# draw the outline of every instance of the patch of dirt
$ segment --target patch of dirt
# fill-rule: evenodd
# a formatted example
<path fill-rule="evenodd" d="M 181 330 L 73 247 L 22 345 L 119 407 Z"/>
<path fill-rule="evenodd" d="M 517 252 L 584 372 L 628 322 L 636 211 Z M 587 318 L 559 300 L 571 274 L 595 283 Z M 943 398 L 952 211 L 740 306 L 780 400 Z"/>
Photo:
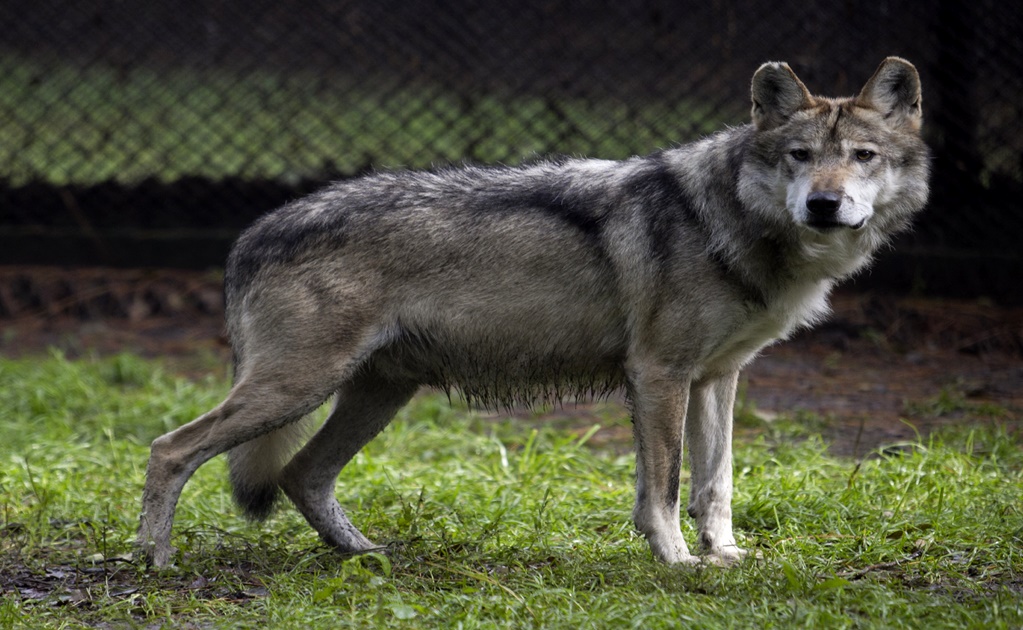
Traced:
<path fill-rule="evenodd" d="M 823 432 L 837 454 L 860 456 L 881 446 L 912 440 L 942 426 L 967 421 L 1000 422 L 1015 430 L 1023 425 L 1023 307 L 1000 307 L 985 301 L 962 301 L 907 298 L 840 292 L 833 298 L 833 316 L 824 324 L 767 349 L 742 375 L 746 398 L 764 418 L 807 411 L 828 419 Z M 34 355 L 56 347 L 71 357 L 127 351 L 165 360 L 170 368 L 192 377 L 227 367 L 230 352 L 223 334 L 223 307 L 219 275 L 212 273 L 162 270 L 62 269 L 46 267 L 0 267 L 0 351 L 6 356 Z M 567 404 L 546 416 L 550 421 L 583 424 L 600 421 L 607 410 L 603 405 Z M 628 428 L 612 427 L 593 438 L 598 441 L 628 439 Z"/>
<path fill-rule="evenodd" d="M 150 591 L 173 591 L 197 600 L 218 600 L 241 604 L 268 596 L 269 592 L 260 580 L 243 567 L 225 566 L 210 567 L 208 573 L 168 574 L 141 571 L 130 558 L 105 559 L 95 562 L 86 561 L 75 564 L 44 561 L 34 557 L 30 563 L 10 562 L 0 574 L 0 593 L 19 598 L 34 605 L 67 610 L 78 616 L 100 611 L 114 602 L 122 602 L 122 608 L 136 624 L 143 623 L 149 613 L 145 598 Z M 143 626 L 147 628 L 165 627 L 158 623 Z M 96 627 L 112 627 L 101 621 Z"/>
<path fill-rule="evenodd" d="M 942 426 L 965 422 L 1000 422 L 1019 430 L 1023 416 L 1023 308 L 1002 308 L 982 302 L 898 298 L 839 293 L 833 301 L 834 313 L 828 323 L 766 350 L 746 372 L 748 398 L 760 409 L 782 414 L 805 410 L 829 419 L 823 434 L 836 454 L 859 456 L 884 445 L 913 440 Z"/>

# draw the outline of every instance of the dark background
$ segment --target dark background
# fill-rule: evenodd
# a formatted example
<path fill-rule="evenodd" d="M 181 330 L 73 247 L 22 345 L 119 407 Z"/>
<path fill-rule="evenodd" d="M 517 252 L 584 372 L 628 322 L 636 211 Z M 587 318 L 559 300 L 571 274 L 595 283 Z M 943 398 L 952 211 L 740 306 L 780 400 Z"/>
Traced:
<path fill-rule="evenodd" d="M 916 64 L 923 78 L 926 138 L 933 150 L 932 200 L 913 234 L 903 237 L 856 286 L 877 290 L 1021 302 L 1023 215 L 1023 5 L 989 0 L 935 0 L 917 3 L 720 0 L 699 3 L 620 0 L 614 2 L 380 1 L 155 0 L 147 2 L 7 0 L 0 6 L 0 249 L 0 264 L 201 268 L 221 266 L 233 236 L 258 215 L 331 179 L 350 177 L 373 168 L 422 167 L 462 160 L 514 163 L 541 153 L 564 153 L 610 158 L 646 153 L 748 119 L 748 81 L 760 62 L 787 60 L 814 93 L 851 96 L 887 55 L 901 55 Z M 229 108 L 245 119 L 228 124 L 220 116 Z"/>

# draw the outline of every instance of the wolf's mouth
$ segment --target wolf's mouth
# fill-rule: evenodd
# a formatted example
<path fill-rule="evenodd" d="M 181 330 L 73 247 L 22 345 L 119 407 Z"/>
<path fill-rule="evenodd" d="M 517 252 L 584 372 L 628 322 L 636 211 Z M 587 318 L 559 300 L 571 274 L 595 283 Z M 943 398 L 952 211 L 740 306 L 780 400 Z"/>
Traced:
<path fill-rule="evenodd" d="M 850 224 L 827 218 L 811 217 L 807 222 L 807 226 L 820 231 L 830 231 L 844 228 L 856 231 L 862 229 L 866 223 L 866 219 L 862 219 L 858 222 L 854 224 Z"/>

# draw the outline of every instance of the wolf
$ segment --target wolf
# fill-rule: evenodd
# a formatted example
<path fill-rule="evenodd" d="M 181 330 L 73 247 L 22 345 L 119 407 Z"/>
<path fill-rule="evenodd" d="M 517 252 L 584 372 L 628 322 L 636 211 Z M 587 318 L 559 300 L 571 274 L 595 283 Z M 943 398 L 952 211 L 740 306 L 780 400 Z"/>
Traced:
<path fill-rule="evenodd" d="M 383 172 L 335 184 L 266 215 L 244 231 L 230 253 L 225 270 L 226 321 L 234 359 L 234 385 L 219 406 L 151 443 L 137 543 L 148 562 L 164 566 L 171 557 L 170 533 L 177 501 L 185 483 L 202 463 L 227 451 L 235 500 L 250 517 L 266 518 L 282 490 L 326 543 L 350 554 L 378 548 L 352 524 L 334 495 L 338 473 L 422 387 L 454 388 L 479 407 L 550 403 L 570 395 L 599 395 L 623 389 L 633 418 L 636 461 L 634 521 L 656 558 L 667 563 L 732 563 L 743 557 L 732 530 L 731 420 L 739 371 L 765 346 L 823 318 L 828 294 L 836 283 L 864 268 L 875 252 L 909 224 L 928 198 L 928 150 L 921 137 L 921 85 L 912 63 L 889 56 L 854 98 L 814 97 L 785 62 L 764 63 L 752 76 L 752 122 L 688 144 L 625 160 L 546 159 L 515 167 L 458 166 L 423 172 Z M 687 512 L 696 521 L 698 549 L 692 554 L 680 530 L 680 473 L 685 440 L 692 470 Z M 317 432 L 302 445 L 298 421 L 333 396 L 332 411 Z"/>

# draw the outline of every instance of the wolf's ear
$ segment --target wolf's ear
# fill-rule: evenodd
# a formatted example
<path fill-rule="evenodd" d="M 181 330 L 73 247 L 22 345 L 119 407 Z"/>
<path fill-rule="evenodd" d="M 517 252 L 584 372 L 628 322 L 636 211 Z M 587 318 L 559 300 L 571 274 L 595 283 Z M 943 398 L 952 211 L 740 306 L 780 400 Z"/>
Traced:
<path fill-rule="evenodd" d="M 883 61 L 856 98 L 857 105 L 870 108 L 879 112 L 895 125 L 907 125 L 913 129 L 919 129 L 922 121 L 921 96 L 921 84 L 917 70 L 910 62 L 898 57 L 888 57 Z"/>
<path fill-rule="evenodd" d="M 782 62 L 770 62 L 762 65 L 755 73 L 752 80 L 752 121 L 759 130 L 766 130 L 783 124 L 796 112 L 813 106 L 813 97 L 787 64 Z"/>

